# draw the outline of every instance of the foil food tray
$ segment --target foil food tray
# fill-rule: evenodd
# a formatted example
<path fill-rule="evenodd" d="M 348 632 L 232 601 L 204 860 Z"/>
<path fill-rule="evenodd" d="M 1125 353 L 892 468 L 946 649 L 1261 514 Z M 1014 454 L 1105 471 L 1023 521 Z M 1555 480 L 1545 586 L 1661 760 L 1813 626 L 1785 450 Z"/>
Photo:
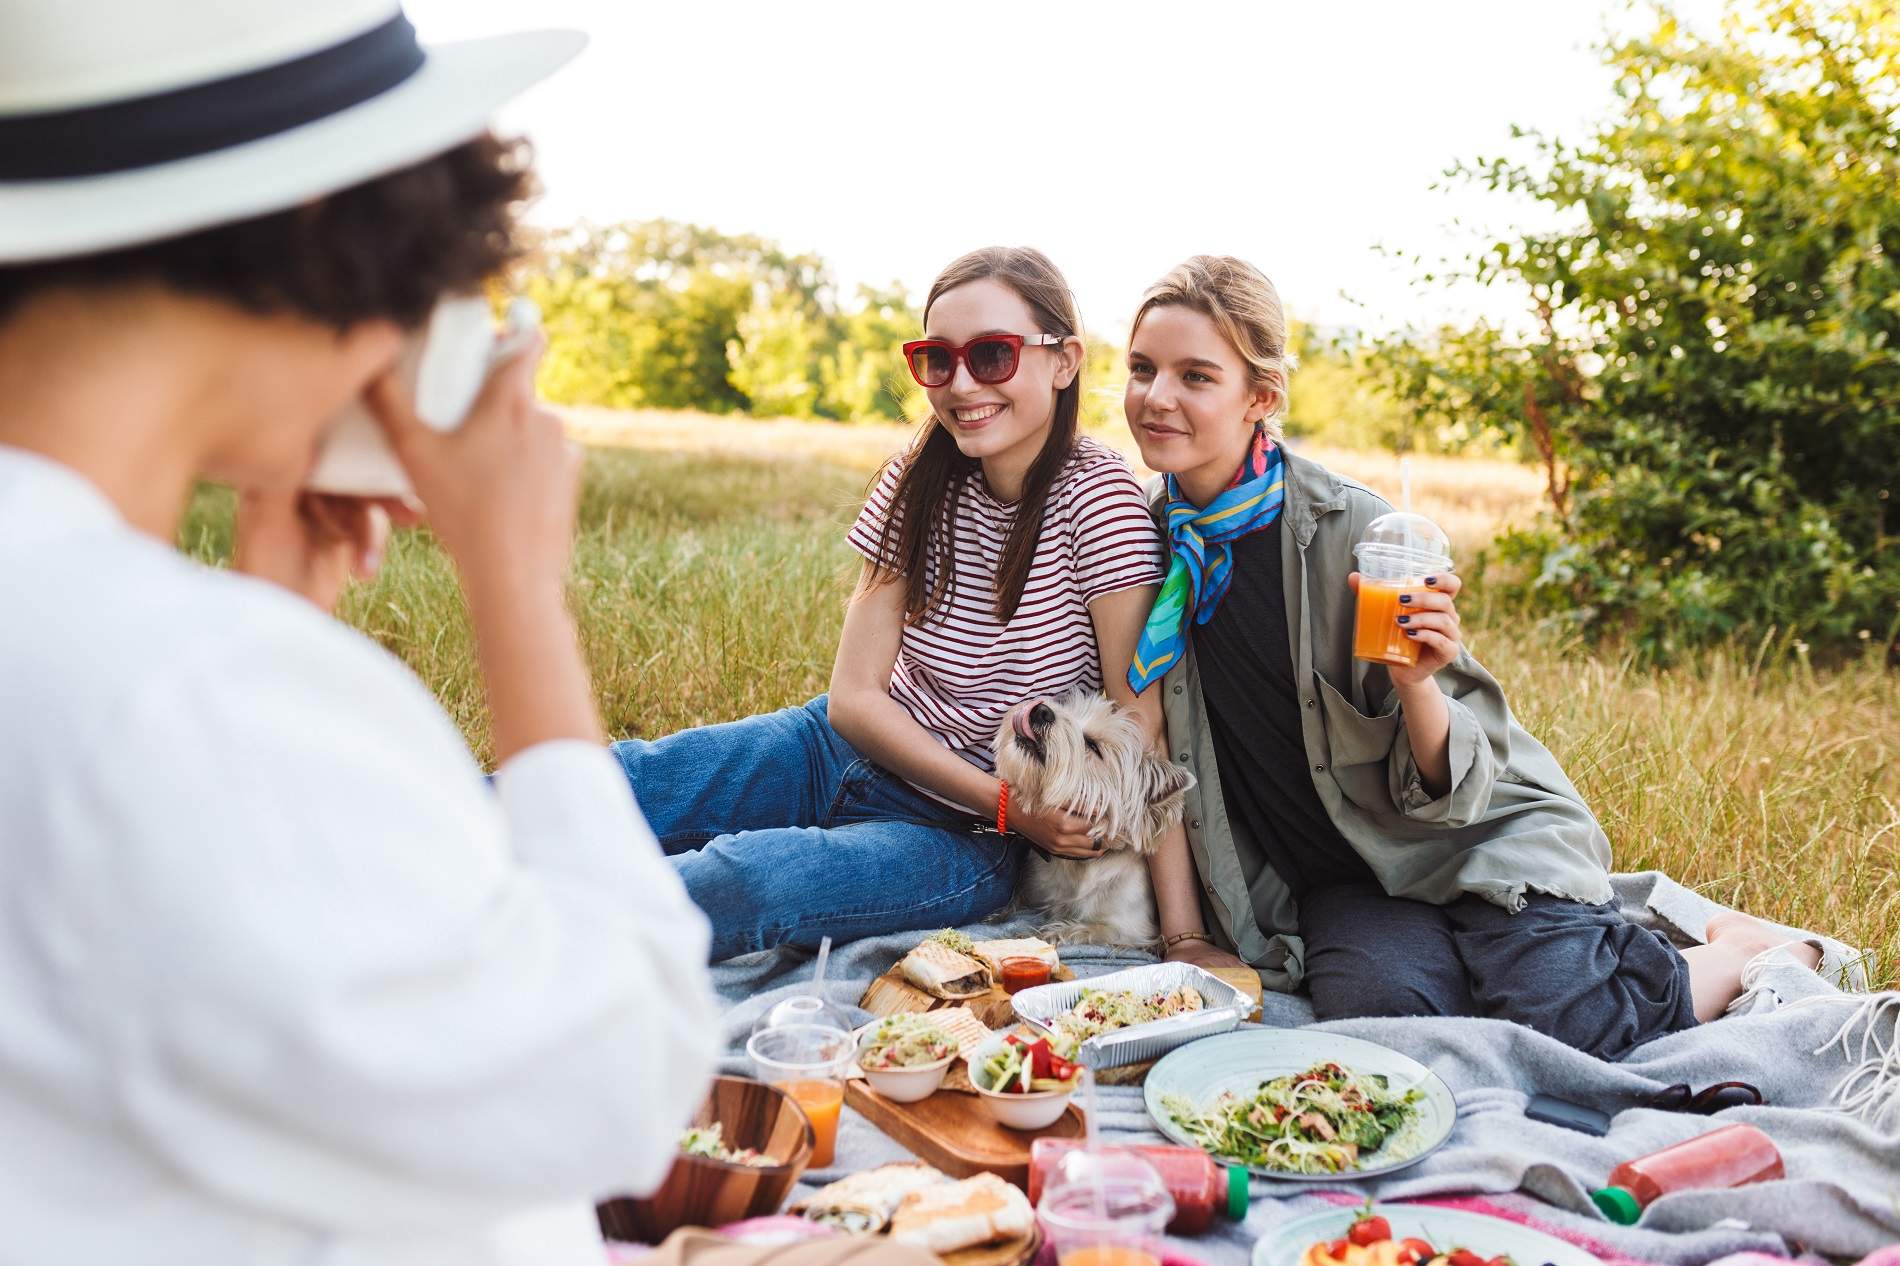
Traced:
<path fill-rule="evenodd" d="M 1087 1067 L 1103 1069 L 1152 1060 L 1190 1041 L 1234 1030 L 1252 1009 L 1252 1001 L 1232 985 L 1198 967 L 1185 963 L 1164 963 L 1116 971 L 1087 979 L 1047 984 L 1020 991 L 1013 999 L 1016 1015 L 1036 1029 L 1053 1035 L 1055 1019 L 1070 1010 L 1081 998 L 1084 989 L 1152 994 L 1192 985 L 1207 1003 L 1202 1010 L 1099 1034 L 1082 1043 L 1078 1057 Z"/>

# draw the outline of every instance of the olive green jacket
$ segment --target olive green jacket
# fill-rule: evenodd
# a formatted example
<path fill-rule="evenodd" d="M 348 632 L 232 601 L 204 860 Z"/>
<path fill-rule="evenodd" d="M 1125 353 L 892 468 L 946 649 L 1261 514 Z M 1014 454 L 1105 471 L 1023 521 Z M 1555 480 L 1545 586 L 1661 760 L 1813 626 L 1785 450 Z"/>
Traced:
<path fill-rule="evenodd" d="M 1609 843 L 1593 816 L 1550 752 L 1515 722 L 1496 680 L 1465 651 L 1435 678 L 1448 697 L 1451 789 L 1435 798 L 1424 787 L 1387 670 L 1351 656 L 1355 600 L 1346 580 L 1366 524 L 1392 508 L 1372 491 L 1289 452 L 1281 534 L 1287 625 L 1295 680 L 1306 684 L 1301 697 L 1304 744 L 1317 793 L 1338 830 L 1391 895 L 1442 904 L 1471 892 L 1516 912 L 1528 890 L 1598 904 L 1611 900 Z M 1165 717 L 1173 756 L 1198 776 L 1187 796 L 1184 822 L 1202 890 L 1206 924 L 1218 941 L 1257 968 L 1268 987 L 1291 992 L 1305 975 L 1293 897 L 1242 825 L 1228 819 L 1190 635 L 1187 654 L 1162 680 Z M 1160 479 L 1150 485 L 1151 504 L 1161 510 Z"/>

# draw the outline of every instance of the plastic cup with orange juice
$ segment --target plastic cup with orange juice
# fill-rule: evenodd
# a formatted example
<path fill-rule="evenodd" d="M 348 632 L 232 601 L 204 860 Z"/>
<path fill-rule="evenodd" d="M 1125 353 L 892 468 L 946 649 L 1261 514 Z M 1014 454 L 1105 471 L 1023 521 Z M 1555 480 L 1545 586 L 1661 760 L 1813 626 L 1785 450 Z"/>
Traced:
<path fill-rule="evenodd" d="M 1161 1266 L 1164 1232 L 1176 1209 L 1164 1180 L 1148 1161 L 1130 1149 L 1105 1148 L 1098 1150 L 1078 1150 L 1065 1156 L 1042 1194 L 1037 1211 L 1045 1233 L 1054 1249 L 1058 1266 Z"/>
<path fill-rule="evenodd" d="M 1399 600 L 1403 594 L 1426 592 L 1425 578 L 1452 570 L 1448 539 L 1438 527 L 1423 516 L 1397 510 L 1374 519 L 1354 551 L 1360 572 L 1353 650 L 1355 658 L 1392 665 L 1411 666 L 1418 661 L 1419 647 L 1397 618 L 1413 609 Z"/>
<path fill-rule="evenodd" d="M 779 1087 L 802 1109 L 812 1126 L 816 1142 L 808 1165 L 815 1170 L 832 1165 L 845 1089 L 844 1076 L 856 1048 L 847 1023 L 834 1008 L 808 995 L 781 1002 L 760 1021 L 746 1047 L 759 1079 Z"/>

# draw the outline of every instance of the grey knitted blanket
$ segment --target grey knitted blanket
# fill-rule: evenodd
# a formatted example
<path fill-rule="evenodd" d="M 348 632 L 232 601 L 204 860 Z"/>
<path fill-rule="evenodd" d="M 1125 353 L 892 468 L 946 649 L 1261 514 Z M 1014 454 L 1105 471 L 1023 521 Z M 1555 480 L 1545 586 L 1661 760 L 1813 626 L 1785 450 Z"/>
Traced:
<path fill-rule="evenodd" d="M 1392 1200 L 1463 1193 L 1524 1193 L 1504 1200 L 1528 1211 L 1535 1196 L 1542 1221 L 1590 1236 L 1630 1259 L 1693 1266 L 1741 1251 L 1857 1257 L 1900 1240 L 1900 995 L 1848 992 L 1789 961 L 1769 966 L 1729 1017 L 1649 1043 L 1618 1064 L 1598 1061 L 1517 1025 L 1482 1019 L 1367 1019 L 1316 1026 L 1382 1043 L 1431 1066 L 1455 1091 L 1460 1115 L 1451 1141 L 1419 1164 L 1387 1180 L 1337 1188 Z M 1680 1193 L 1655 1202 L 1637 1227 L 1614 1227 L 1598 1215 L 1585 1194 L 1617 1164 L 1730 1121 L 1750 1121 L 1773 1136 L 1786 1162 L 1788 1179 L 1731 1191 Z M 806 952 L 778 951 L 732 960 L 713 969 L 727 1008 L 728 1072 L 748 1072 L 743 1046 L 755 1020 L 772 1002 L 809 986 L 814 964 Z M 1254 1180 L 1254 1209 L 1245 1222 L 1174 1248 L 1216 1266 L 1239 1266 L 1272 1227 L 1328 1205 L 1310 1185 Z M 1717 907 L 1658 874 L 1617 876 L 1614 885 L 1629 917 L 1692 943 Z M 1717 1120 L 1636 1108 L 1635 1102 L 1671 1083 L 1705 1084 L 1745 1080 L 1763 1090 L 1768 1106 L 1727 1110 Z M 824 994 L 854 1012 L 863 989 L 915 941 L 913 936 L 869 939 L 833 948 Z M 807 1175 L 807 1187 L 904 1156 L 902 1149 L 847 1111 L 834 1167 Z M 1521 1108 L 1538 1091 L 1615 1113 L 1611 1135 L 1597 1138 L 1526 1119 Z M 1129 1141 L 1160 1141 L 1136 1088 L 1103 1088 L 1098 1121 L 1105 1134 Z M 1137 954 L 1077 947 L 1063 957 L 1083 977 L 1147 960 Z M 1268 994 L 1262 1020 L 1275 1028 L 1309 1024 L 1312 1016 L 1304 997 Z M 1854 960 L 1846 947 L 1830 942 L 1828 963 Z"/>

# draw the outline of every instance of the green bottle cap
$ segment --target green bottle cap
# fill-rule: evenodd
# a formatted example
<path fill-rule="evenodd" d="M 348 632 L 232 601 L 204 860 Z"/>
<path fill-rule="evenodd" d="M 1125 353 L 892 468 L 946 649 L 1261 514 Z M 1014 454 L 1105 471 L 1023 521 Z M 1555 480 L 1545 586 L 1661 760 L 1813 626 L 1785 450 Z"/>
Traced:
<path fill-rule="evenodd" d="M 1227 1166 L 1228 1187 L 1226 1213 L 1229 1219 L 1239 1221 L 1246 1217 L 1250 1203 L 1250 1173 L 1246 1168 L 1239 1166 Z"/>
<path fill-rule="evenodd" d="M 1626 1189 L 1614 1186 L 1594 1190 L 1590 1193 L 1592 1200 L 1609 1221 L 1621 1225 L 1635 1225 L 1639 1220 L 1644 1209 L 1633 1194 Z"/>

